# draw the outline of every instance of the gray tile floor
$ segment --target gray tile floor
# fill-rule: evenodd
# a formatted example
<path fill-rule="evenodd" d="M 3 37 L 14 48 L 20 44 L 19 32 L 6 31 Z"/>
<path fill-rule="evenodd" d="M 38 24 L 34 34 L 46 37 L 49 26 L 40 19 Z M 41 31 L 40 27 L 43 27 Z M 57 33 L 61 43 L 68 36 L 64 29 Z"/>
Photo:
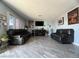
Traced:
<path fill-rule="evenodd" d="M 0 57 L 7 58 L 5 57 L 10 58 L 78 58 L 79 56 L 79 47 L 71 44 L 61 44 L 54 40 L 48 37 L 41 37 L 37 36 L 39 37 L 32 37 L 27 43 L 23 45 L 11 46 L 6 50 L 8 51 L 3 52 L 5 53 L 0 54 Z"/>

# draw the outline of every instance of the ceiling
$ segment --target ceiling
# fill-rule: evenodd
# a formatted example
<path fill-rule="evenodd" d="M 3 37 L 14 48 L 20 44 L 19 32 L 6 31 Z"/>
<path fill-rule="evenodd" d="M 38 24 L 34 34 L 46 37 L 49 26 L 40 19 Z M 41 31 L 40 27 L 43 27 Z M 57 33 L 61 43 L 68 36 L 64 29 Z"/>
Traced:
<path fill-rule="evenodd" d="M 2 0 L 5 2 L 9 4 L 21 12 L 25 15 L 27 15 L 35 20 L 39 19 L 46 20 L 51 20 L 51 21 L 56 19 L 58 17 L 69 10 L 74 7 L 78 4 L 77 2 L 79 1 L 77 0 L 78 1 L 74 0 Z"/>

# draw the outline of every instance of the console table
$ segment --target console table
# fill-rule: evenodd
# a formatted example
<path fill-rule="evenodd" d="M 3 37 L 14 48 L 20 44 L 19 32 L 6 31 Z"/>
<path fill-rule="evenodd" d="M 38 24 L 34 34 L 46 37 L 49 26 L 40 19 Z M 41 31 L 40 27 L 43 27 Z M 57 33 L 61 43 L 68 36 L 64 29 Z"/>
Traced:
<path fill-rule="evenodd" d="M 36 30 L 32 30 L 32 35 L 35 36 L 45 36 L 46 32 L 46 30 L 44 29 L 34 29 Z"/>

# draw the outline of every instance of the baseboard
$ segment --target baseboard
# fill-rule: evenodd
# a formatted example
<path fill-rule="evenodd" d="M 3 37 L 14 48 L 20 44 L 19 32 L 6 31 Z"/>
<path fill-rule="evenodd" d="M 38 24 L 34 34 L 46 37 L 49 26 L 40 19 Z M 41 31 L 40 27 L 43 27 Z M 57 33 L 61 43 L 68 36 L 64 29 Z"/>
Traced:
<path fill-rule="evenodd" d="M 77 43 L 73 43 L 73 45 L 79 46 L 79 44 Z"/>

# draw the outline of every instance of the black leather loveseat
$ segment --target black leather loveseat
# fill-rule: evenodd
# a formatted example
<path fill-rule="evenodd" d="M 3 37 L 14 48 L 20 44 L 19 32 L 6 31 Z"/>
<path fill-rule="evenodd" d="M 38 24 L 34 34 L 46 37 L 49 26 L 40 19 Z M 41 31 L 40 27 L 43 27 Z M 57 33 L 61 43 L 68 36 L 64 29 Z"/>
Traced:
<path fill-rule="evenodd" d="M 24 29 L 9 29 L 7 32 L 9 40 L 9 44 L 23 44 L 30 38 L 31 34 L 31 33 Z M 16 37 L 20 37 L 21 38 L 16 38 Z"/>
<path fill-rule="evenodd" d="M 57 33 L 53 33 L 51 34 L 51 38 L 52 38 L 64 44 L 66 44 L 74 42 L 74 30 L 72 29 L 59 29 L 55 32 Z"/>
<path fill-rule="evenodd" d="M 32 35 L 35 36 L 46 36 L 44 35 L 48 32 L 44 29 L 36 29 L 32 30 Z"/>

